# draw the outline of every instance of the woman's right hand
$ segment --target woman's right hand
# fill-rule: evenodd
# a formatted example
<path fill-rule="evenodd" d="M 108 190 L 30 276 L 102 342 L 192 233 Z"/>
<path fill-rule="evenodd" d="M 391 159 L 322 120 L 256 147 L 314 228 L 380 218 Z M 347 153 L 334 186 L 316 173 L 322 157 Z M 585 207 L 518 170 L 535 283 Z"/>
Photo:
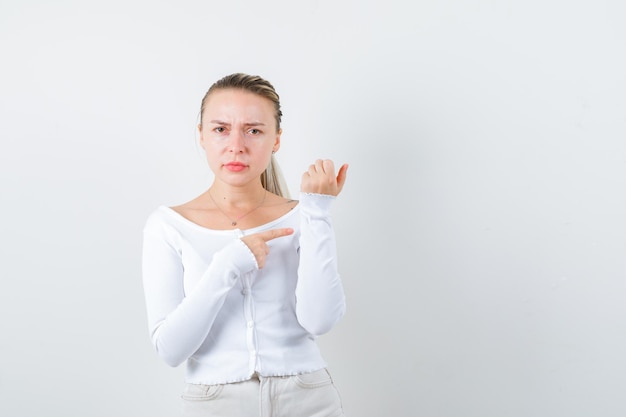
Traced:
<path fill-rule="evenodd" d="M 269 253 L 269 247 L 267 242 L 273 239 L 293 234 L 294 230 L 291 228 L 278 228 L 256 233 L 240 238 L 248 247 L 255 257 L 259 269 L 264 267 L 266 258 Z"/>

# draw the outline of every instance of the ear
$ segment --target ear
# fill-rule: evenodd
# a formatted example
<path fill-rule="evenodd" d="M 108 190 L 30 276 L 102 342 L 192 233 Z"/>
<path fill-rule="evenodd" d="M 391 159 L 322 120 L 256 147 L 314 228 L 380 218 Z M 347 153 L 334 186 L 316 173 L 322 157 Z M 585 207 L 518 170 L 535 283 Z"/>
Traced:
<path fill-rule="evenodd" d="M 199 141 L 201 146 L 204 150 L 204 140 L 202 132 L 202 124 L 198 124 L 197 129 L 198 127 L 199 138 L 200 136 Z"/>
<path fill-rule="evenodd" d="M 280 140 L 282 133 L 282 129 L 279 129 L 279 130 L 276 135 L 275 144 L 274 142 L 273 152 L 277 152 L 279 150 L 280 146 Z"/>

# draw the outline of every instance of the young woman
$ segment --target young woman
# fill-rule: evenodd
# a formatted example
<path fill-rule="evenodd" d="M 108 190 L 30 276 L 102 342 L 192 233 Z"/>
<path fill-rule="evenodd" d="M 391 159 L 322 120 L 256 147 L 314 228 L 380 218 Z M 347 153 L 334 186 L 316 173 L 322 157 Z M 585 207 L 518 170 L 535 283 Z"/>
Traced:
<path fill-rule="evenodd" d="M 315 342 L 316 336 L 328 332 L 345 313 L 345 299 L 337 266 L 335 240 L 329 212 L 331 205 L 346 181 L 347 165 L 342 165 L 336 173 L 331 160 L 316 160 L 303 175 L 299 201 L 286 198 L 273 156 L 280 146 L 282 114 L 278 95 L 271 84 L 258 76 L 232 74 L 216 82 L 208 91 L 202 101 L 199 131 L 201 144 L 215 179 L 208 190 L 193 200 L 175 207 L 161 206 L 150 215 L 144 228 L 143 277 L 150 334 L 155 349 L 167 364 L 175 367 L 186 361 L 186 385 L 183 395 L 183 416 L 217 416 L 330 417 L 343 416 L 340 399 Z"/>

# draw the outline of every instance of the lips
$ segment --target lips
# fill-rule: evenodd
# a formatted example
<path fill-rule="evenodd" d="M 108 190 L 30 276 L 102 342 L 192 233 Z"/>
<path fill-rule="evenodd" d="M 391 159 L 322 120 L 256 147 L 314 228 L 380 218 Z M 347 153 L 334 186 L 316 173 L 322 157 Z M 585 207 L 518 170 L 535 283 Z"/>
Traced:
<path fill-rule="evenodd" d="M 224 164 L 224 167 L 228 170 L 234 172 L 239 172 L 247 168 L 247 165 L 243 163 L 234 161 Z"/>

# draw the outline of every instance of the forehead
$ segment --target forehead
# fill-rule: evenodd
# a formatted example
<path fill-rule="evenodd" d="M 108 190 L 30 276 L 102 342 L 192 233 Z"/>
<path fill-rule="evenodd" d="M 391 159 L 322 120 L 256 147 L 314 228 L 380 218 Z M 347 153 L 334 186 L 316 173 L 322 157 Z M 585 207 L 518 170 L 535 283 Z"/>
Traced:
<path fill-rule="evenodd" d="M 274 106 L 271 100 L 254 93 L 248 91 L 237 89 L 220 89 L 213 92 L 208 96 L 204 107 L 203 118 L 210 114 L 213 117 L 243 118 L 274 119 Z"/>

